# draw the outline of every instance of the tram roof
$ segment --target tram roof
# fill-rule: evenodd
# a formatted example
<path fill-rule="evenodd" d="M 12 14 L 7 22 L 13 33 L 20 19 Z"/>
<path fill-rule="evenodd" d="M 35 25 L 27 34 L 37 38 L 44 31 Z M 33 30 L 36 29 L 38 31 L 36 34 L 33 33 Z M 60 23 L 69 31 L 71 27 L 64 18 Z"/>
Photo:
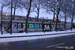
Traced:
<path fill-rule="evenodd" d="M 12 20 L 13 23 L 25 23 L 25 21 L 23 20 Z M 40 22 L 34 21 L 28 21 L 28 23 L 32 23 L 35 24 L 33 23 L 37 24 L 41 24 L 43 23 L 39 21 Z M 50 24 L 50 23 L 51 22 L 51 24 L 56 24 L 55 22 L 53 22 L 49 21 L 49 22 L 43 22 L 45 24 Z M 63 23 L 57 23 L 59 24 L 65 24 Z"/>

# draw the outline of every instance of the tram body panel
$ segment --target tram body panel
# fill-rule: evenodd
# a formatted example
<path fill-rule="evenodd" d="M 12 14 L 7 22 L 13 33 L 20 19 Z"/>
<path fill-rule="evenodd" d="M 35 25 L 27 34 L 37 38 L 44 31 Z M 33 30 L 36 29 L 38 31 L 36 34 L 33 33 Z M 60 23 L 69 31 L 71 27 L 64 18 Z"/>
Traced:
<path fill-rule="evenodd" d="M 12 23 L 12 32 L 24 32 L 25 30 L 25 21 L 19 21 L 15 20 L 17 21 L 13 20 Z M 42 31 L 42 22 L 38 22 L 28 21 L 27 27 L 29 32 L 33 32 L 38 31 L 36 32 Z M 50 31 L 50 28 L 53 32 L 55 29 L 55 23 L 51 23 L 51 29 L 50 26 L 50 22 L 44 22 L 44 30 L 46 30 Z M 58 23 L 59 26 L 58 27 L 61 25 L 65 25 L 64 24 Z"/>

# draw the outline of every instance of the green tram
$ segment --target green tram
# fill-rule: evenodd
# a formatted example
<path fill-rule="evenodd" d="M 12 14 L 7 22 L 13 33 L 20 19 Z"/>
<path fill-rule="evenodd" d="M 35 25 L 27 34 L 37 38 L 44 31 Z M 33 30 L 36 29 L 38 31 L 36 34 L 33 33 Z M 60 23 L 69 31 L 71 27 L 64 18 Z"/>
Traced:
<path fill-rule="evenodd" d="M 51 31 L 54 31 L 55 29 L 55 23 L 51 23 L 50 25 L 50 22 L 43 22 L 43 23 L 42 25 L 42 22 L 30 21 L 28 21 L 27 28 L 28 28 L 28 32 L 38 32 L 42 31 L 43 26 L 42 28 L 43 25 L 44 25 L 44 30 L 47 31 L 45 30 L 50 31 L 51 28 Z M 25 21 L 16 20 L 12 20 L 12 31 L 13 33 L 24 32 L 25 30 Z M 57 28 L 63 28 L 64 26 L 64 24 L 62 23 L 58 23 Z M 7 28 L 5 30 L 8 32 L 10 32 L 10 22 L 7 26 Z M 51 26 L 52 27 L 50 27 L 50 26 Z"/>

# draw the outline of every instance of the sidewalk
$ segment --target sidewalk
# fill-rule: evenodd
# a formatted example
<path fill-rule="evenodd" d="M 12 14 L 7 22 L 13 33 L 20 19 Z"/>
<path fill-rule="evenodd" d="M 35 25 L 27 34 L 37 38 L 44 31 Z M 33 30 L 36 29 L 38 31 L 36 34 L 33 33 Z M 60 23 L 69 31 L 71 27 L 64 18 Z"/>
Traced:
<path fill-rule="evenodd" d="M 75 33 L 75 30 L 71 31 L 70 30 L 66 31 L 59 31 L 55 32 L 57 31 L 47 32 L 43 33 L 45 32 L 32 32 L 24 33 L 26 32 L 20 33 L 11 33 L 13 34 L 7 33 L 5 32 L 2 36 L 0 33 L 0 38 L 9 38 L 22 37 L 27 37 L 38 36 L 42 36 L 53 35 L 64 34 Z"/>
<path fill-rule="evenodd" d="M 12 33 L 12 35 L 9 34 L 11 33 L 4 33 L 2 36 L 0 33 L 0 43 L 9 42 L 22 41 L 30 40 L 41 39 L 51 38 L 58 37 L 71 35 L 75 35 L 75 30 L 71 31 L 70 30 L 66 31 L 60 31 L 54 32 L 56 31 L 48 32 L 43 33 L 45 32 L 28 32 L 28 34 L 24 33 L 26 32 L 22 33 Z"/>

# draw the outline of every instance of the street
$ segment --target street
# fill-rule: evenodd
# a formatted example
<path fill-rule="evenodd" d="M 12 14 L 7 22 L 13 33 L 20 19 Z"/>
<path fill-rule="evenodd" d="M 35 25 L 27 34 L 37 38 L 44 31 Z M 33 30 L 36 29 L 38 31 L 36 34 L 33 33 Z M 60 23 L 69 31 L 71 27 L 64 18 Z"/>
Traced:
<path fill-rule="evenodd" d="M 51 37 L 53 38 L 47 38 L 34 40 L 21 41 L 11 42 L 4 43 L 0 43 L 0 50 L 70 50 L 68 49 L 73 50 L 75 50 L 75 35 L 68 35 L 66 36 L 54 37 L 55 38 Z"/>

